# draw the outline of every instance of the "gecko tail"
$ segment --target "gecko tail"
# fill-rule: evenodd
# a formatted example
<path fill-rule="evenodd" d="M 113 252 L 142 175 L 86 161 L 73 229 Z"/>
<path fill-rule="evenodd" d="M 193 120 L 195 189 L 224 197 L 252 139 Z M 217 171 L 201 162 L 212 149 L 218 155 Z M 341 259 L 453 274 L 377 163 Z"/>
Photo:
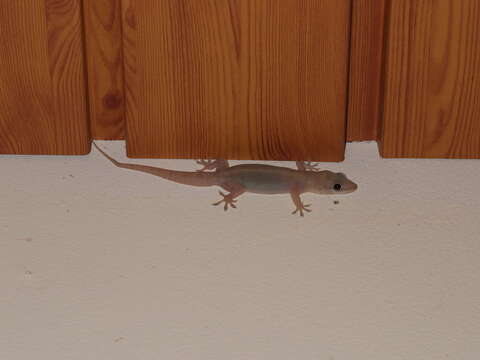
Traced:
<path fill-rule="evenodd" d="M 121 163 L 110 156 L 104 151 L 93 141 L 93 144 L 98 151 L 115 165 L 115 166 L 120 167 L 121 167 L 122 163 Z"/>
<path fill-rule="evenodd" d="M 152 175 L 160 177 L 167 180 L 186 185 L 205 187 L 218 185 L 218 180 L 214 173 L 198 172 L 192 172 L 178 171 L 154 167 L 144 165 L 125 163 L 120 162 L 111 157 L 94 142 L 93 143 L 96 149 L 116 166 L 118 167 L 151 174 Z"/>

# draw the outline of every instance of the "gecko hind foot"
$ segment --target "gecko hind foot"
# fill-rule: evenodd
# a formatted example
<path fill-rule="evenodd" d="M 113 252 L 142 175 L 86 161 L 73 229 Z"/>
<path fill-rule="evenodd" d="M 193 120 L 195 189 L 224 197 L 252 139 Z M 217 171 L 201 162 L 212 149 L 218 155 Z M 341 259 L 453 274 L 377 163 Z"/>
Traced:
<path fill-rule="evenodd" d="M 296 208 L 297 209 L 292 212 L 293 216 L 294 215 L 298 213 L 302 217 L 304 217 L 304 211 L 308 212 L 309 213 L 313 210 L 309 209 L 308 208 L 312 205 L 310 204 L 302 204 Z"/>
<path fill-rule="evenodd" d="M 200 160 L 196 160 L 196 163 L 203 166 L 204 167 L 196 171 L 199 172 L 204 172 L 208 170 L 215 171 L 219 169 L 223 169 L 229 167 L 228 162 L 219 159 L 215 160 L 199 159 Z"/>
<path fill-rule="evenodd" d="M 233 198 L 232 194 L 224 194 L 223 192 L 219 191 L 219 193 L 222 197 L 223 195 L 223 199 L 217 202 L 212 204 L 213 206 L 217 206 L 223 203 L 224 203 L 224 211 L 227 211 L 230 205 L 231 208 L 236 208 L 238 207 L 234 204 L 238 201 Z"/>

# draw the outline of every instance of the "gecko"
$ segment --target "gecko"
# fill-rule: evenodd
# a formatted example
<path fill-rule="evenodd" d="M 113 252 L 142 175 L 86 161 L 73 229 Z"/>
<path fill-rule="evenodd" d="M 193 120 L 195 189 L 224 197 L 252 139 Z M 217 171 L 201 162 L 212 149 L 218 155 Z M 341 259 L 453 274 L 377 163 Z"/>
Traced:
<path fill-rule="evenodd" d="M 223 199 L 211 205 L 217 206 L 223 204 L 225 212 L 230 208 L 237 208 L 237 198 L 244 193 L 267 194 L 289 194 L 296 208 L 291 214 L 298 214 L 303 217 L 305 212 L 311 212 L 310 204 L 304 204 L 301 198 L 302 193 L 329 194 L 346 194 L 354 192 L 357 188 L 357 184 L 347 178 L 345 174 L 324 170 L 320 171 L 317 167 L 319 165 L 310 162 L 296 161 L 297 169 L 261 164 L 245 164 L 230 166 L 228 160 L 219 159 L 213 160 L 196 160 L 203 168 L 194 172 L 172 170 L 137 164 L 119 162 L 107 154 L 94 141 L 94 145 L 100 153 L 113 163 L 117 167 L 151 174 L 170 181 L 181 184 L 200 187 L 218 186 L 229 193 L 219 192 Z"/>

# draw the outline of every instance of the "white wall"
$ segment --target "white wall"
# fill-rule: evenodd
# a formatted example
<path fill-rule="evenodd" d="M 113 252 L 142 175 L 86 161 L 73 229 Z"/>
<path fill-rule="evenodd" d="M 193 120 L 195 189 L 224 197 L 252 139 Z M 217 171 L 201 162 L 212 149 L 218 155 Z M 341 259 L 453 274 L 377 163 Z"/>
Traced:
<path fill-rule="evenodd" d="M 115 168 L 96 152 L 84 158 L 0 156 L 0 360 L 29 359 L 219 359 L 328 359 L 409 359 L 478 359 L 480 355 L 480 161 L 440 160 L 379 160 L 375 144 L 350 144 L 346 163 L 321 165 L 328 169 L 340 169 L 360 185 L 359 192 L 345 197 L 304 196 L 315 211 L 302 219 L 289 214 L 294 209 L 288 196 L 242 195 L 238 210 L 227 212 L 209 205 L 220 198 L 214 188 L 192 188 L 169 183 L 153 176 Z M 196 169 L 192 161 L 146 160 L 142 162 L 177 169 Z M 100 143 L 119 159 L 123 159 L 123 142 Z"/>

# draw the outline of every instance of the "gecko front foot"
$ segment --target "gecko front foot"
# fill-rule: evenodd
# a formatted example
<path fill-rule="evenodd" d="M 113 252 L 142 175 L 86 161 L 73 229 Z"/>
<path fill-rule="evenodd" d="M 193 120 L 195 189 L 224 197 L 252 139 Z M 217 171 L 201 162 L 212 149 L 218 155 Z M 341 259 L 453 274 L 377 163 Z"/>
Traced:
<path fill-rule="evenodd" d="M 308 161 L 298 161 L 296 162 L 298 170 L 305 171 L 320 171 L 319 166 L 319 164 L 314 162 Z"/>
<path fill-rule="evenodd" d="M 302 203 L 296 206 L 298 207 L 292 213 L 294 216 L 297 212 L 302 217 L 304 217 L 304 211 L 308 212 L 309 213 L 313 210 L 309 209 L 308 208 L 312 205 L 308 204 L 305 205 L 305 204 Z"/>
<path fill-rule="evenodd" d="M 224 194 L 223 192 L 219 191 L 219 193 L 222 197 L 223 195 L 223 199 L 211 205 L 216 206 L 217 206 L 223 203 L 225 203 L 224 206 L 224 210 L 227 211 L 230 205 L 231 208 L 236 208 L 238 207 L 234 204 L 238 201 L 234 199 L 232 194 Z"/>

